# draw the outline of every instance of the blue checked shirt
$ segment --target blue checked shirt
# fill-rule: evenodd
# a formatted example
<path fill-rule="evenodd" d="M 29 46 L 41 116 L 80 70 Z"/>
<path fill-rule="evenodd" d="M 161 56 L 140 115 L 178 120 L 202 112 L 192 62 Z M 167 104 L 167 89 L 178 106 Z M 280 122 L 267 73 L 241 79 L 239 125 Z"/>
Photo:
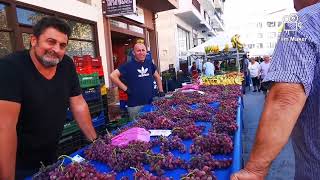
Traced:
<path fill-rule="evenodd" d="M 294 83 L 299 83 L 303 85 L 305 92 L 308 97 L 305 105 L 301 113 L 292 133 L 293 146 L 295 154 L 296 163 L 295 164 L 295 180 L 320 180 L 320 66 L 319 62 L 320 58 L 320 3 L 318 3 L 303 9 L 298 12 L 298 22 L 301 24 L 291 23 L 286 24 L 284 30 L 292 30 L 282 32 L 274 53 L 269 71 L 264 81 L 268 81 Z"/>

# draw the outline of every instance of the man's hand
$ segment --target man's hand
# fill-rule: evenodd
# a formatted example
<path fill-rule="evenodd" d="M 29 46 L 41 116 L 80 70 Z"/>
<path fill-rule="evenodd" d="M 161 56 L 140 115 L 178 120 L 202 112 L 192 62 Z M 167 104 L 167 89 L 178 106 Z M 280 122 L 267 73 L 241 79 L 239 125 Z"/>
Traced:
<path fill-rule="evenodd" d="M 128 87 L 125 91 L 125 92 L 129 97 L 131 95 L 131 91 Z"/>
<path fill-rule="evenodd" d="M 263 180 L 264 178 L 263 176 L 258 173 L 244 169 L 243 169 L 238 172 L 233 174 L 234 175 L 231 175 L 230 179 L 233 180 Z"/>
<path fill-rule="evenodd" d="M 158 92 L 158 96 L 160 97 L 164 97 L 165 95 L 165 93 L 163 92 Z"/>

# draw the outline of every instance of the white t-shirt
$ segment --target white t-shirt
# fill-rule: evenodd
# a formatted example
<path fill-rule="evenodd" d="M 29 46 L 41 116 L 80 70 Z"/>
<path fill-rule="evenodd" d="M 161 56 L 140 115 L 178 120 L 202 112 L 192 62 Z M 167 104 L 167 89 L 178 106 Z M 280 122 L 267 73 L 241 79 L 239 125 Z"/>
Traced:
<path fill-rule="evenodd" d="M 255 77 L 259 76 L 260 68 L 261 68 L 259 63 L 257 62 L 256 61 L 253 65 L 250 61 L 248 68 L 250 73 L 250 77 Z"/>
<path fill-rule="evenodd" d="M 205 68 L 205 75 L 208 76 L 213 76 L 214 74 L 215 69 L 214 64 L 210 62 L 207 62 L 203 64 L 203 68 Z"/>
<path fill-rule="evenodd" d="M 270 62 L 268 63 L 263 62 L 260 64 L 261 68 L 261 78 L 264 79 L 264 78 L 267 74 L 271 63 Z"/>

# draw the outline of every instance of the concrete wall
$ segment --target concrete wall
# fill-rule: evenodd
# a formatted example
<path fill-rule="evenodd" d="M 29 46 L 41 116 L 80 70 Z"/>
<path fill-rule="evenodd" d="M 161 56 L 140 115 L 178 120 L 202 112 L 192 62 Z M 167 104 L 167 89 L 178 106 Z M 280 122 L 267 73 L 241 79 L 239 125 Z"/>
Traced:
<path fill-rule="evenodd" d="M 65 0 L 60 2 L 51 0 L 18 0 L 21 2 L 48 9 L 62 13 L 78 17 L 84 19 L 96 22 L 97 24 L 98 36 L 100 56 L 102 57 L 102 61 L 104 72 L 106 84 L 107 86 L 109 83 L 109 79 L 108 77 L 106 52 L 105 39 L 109 37 L 105 37 L 104 31 L 103 18 L 101 6 L 101 0 L 91 0 L 91 5 L 80 2 L 76 0 Z"/>
<path fill-rule="evenodd" d="M 160 58 L 160 65 L 161 71 L 167 70 L 169 65 L 170 64 L 174 64 L 177 71 L 179 68 L 179 64 L 178 43 L 178 30 L 177 28 L 179 27 L 189 32 L 190 46 L 191 49 L 193 46 L 193 31 L 197 34 L 199 38 L 203 37 L 202 33 L 197 31 L 190 25 L 186 23 L 180 18 L 174 15 L 174 10 L 169 10 L 171 11 L 167 11 L 159 13 L 158 12 L 158 17 L 156 21 L 156 23 L 158 34 L 158 38 Z"/>
<path fill-rule="evenodd" d="M 168 11 L 157 13 L 158 17 L 156 20 L 156 27 L 158 34 L 158 43 L 159 51 L 160 71 L 163 71 L 168 69 L 169 64 L 175 64 L 176 52 L 176 39 L 175 41 L 176 22 L 174 12 L 174 10 L 169 10 L 171 11 Z"/>

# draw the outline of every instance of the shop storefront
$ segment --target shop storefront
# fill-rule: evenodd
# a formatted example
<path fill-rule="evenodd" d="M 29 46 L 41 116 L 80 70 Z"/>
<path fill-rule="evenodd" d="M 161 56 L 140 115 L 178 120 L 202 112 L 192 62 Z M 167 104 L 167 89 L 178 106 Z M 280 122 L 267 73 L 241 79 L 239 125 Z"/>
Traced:
<path fill-rule="evenodd" d="M 172 9 L 177 8 L 177 2 L 174 0 L 168 0 L 164 1 L 160 0 L 156 0 L 151 3 L 149 1 L 141 0 L 136 0 L 136 14 L 131 15 L 127 15 L 112 17 L 105 16 L 105 31 L 106 37 L 111 37 L 110 39 L 106 39 L 107 53 L 107 59 L 111 60 L 107 62 L 108 64 L 108 71 L 111 72 L 116 69 L 121 65 L 125 63 L 130 60 L 133 47 L 136 42 L 141 42 L 145 44 L 148 52 L 151 56 L 155 64 L 160 68 L 158 52 L 157 33 L 155 24 L 155 20 L 157 17 L 156 13 L 158 12 Z M 110 119 L 115 119 L 119 118 L 119 109 L 117 105 L 113 105 L 119 103 L 119 94 L 118 89 L 114 85 L 110 84 L 108 98 Z"/>

